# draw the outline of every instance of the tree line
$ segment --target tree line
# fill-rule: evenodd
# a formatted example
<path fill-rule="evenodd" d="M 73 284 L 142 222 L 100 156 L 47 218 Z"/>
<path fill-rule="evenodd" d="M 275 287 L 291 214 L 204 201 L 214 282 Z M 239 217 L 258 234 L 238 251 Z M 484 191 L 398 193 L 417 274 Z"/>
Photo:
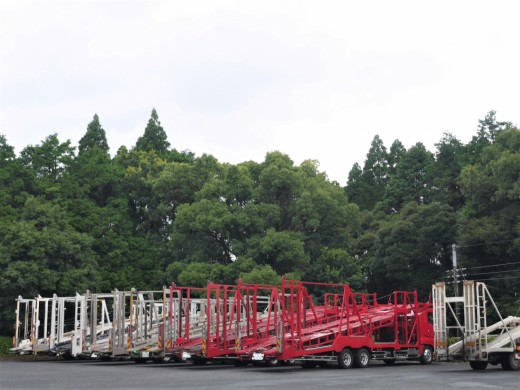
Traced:
<path fill-rule="evenodd" d="M 461 279 L 486 281 L 500 306 L 513 315 L 520 307 L 520 130 L 510 122 L 498 122 L 493 110 L 484 117 L 471 141 L 465 144 L 446 132 L 431 153 L 421 142 L 407 149 L 396 139 L 388 149 L 379 135 L 374 137 L 363 165 L 354 164 L 345 186 L 329 179 L 314 159 L 295 165 L 289 156 L 279 151 L 268 152 L 262 162 L 247 161 L 239 164 L 221 163 L 211 155 L 180 151 L 171 146 L 154 108 L 143 134 L 131 149 L 121 146 L 111 158 L 105 132 L 96 114 L 76 147 L 52 134 L 37 144 L 27 146 L 17 155 L 3 134 L 0 140 L 0 334 L 12 334 L 15 297 L 49 296 L 53 293 L 65 296 L 87 290 L 105 292 L 115 289 L 157 289 L 172 282 L 182 285 L 203 286 L 209 281 L 233 284 L 238 280 L 257 283 L 278 283 L 282 277 L 311 281 L 350 284 L 354 290 L 376 292 L 383 297 L 395 290 L 416 290 L 426 300 L 433 282 L 452 279 L 452 244 L 456 243 Z"/>

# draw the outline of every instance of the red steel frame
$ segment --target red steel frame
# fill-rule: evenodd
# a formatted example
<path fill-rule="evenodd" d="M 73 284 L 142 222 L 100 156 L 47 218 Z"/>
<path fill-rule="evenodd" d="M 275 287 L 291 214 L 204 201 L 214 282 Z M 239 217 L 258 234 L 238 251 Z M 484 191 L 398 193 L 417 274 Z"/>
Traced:
<path fill-rule="evenodd" d="M 169 325 L 170 336 L 165 338 L 167 342 L 167 352 L 171 353 L 178 358 L 182 358 L 183 353 L 187 353 L 191 358 L 197 361 L 218 357 L 234 355 L 236 350 L 244 343 L 261 338 L 273 333 L 278 319 L 278 311 L 274 309 L 277 299 L 277 286 L 240 284 L 240 281 L 238 285 L 229 285 L 209 283 L 206 288 L 189 288 L 172 285 L 170 289 Z M 200 309 L 205 311 L 205 319 L 201 334 L 197 336 L 191 334 L 191 320 L 188 314 L 194 290 L 206 296 L 205 306 Z M 259 294 L 263 292 L 271 293 L 269 303 L 262 302 Z M 267 315 L 259 316 L 259 304 L 267 305 Z M 176 311 L 173 307 L 174 299 L 178 302 Z"/>
<path fill-rule="evenodd" d="M 327 308 L 315 306 L 306 290 L 299 294 L 301 298 L 301 304 L 305 303 L 306 311 L 296 311 L 293 302 L 290 310 L 283 310 L 286 291 L 284 286 L 294 292 L 300 282 L 288 282 L 284 280 L 284 284 L 280 286 L 253 284 L 244 284 L 239 281 L 238 285 L 229 285 L 209 283 L 206 289 L 196 289 L 206 293 L 206 319 L 202 337 L 193 337 L 190 333 L 190 321 L 188 317 L 176 314 L 170 303 L 170 329 L 172 328 L 172 315 L 178 322 L 176 337 L 170 338 L 173 348 L 167 351 L 180 358 L 184 352 L 197 361 L 221 357 L 236 357 L 237 352 L 252 345 L 257 345 L 276 336 L 277 330 L 281 323 L 285 324 L 282 329 L 295 331 L 299 324 L 311 325 L 325 322 L 336 317 L 339 309 L 332 304 Z M 184 313 L 188 312 L 191 288 L 172 287 L 170 293 L 170 302 L 174 299 L 184 300 L 186 306 Z M 330 296 L 331 301 L 338 298 Z M 262 315 L 258 314 L 263 311 Z"/>
<path fill-rule="evenodd" d="M 392 294 L 389 304 L 378 304 L 376 294 L 354 294 L 347 285 L 340 285 L 286 281 L 282 281 L 281 293 L 282 299 L 282 322 L 279 326 L 277 335 L 238 351 L 239 357 L 250 360 L 255 352 L 262 352 L 267 360 L 290 360 L 312 355 L 331 354 L 338 354 L 345 348 L 357 349 L 364 348 L 372 351 L 417 349 L 418 354 L 422 354 L 426 345 L 432 345 L 433 338 L 424 337 L 418 315 L 432 305 L 428 304 L 419 304 L 416 292 L 397 291 Z M 304 313 L 308 312 L 307 305 L 316 311 L 316 306 L 312 307 L 306 287 L 312 285 L 324 288 L 344 288 L 342 293 L 327 293 L 324 297 L 325 303 L 323 307 L 324 313 L 329 314 L 313 321 L 307 321 L 308 317 Z M 376 340 L 383 328 L 393 331 L 394 339 L 390 341 Z"/>
<path fill-rule="evenodd" d="M 177 359 L 181 359 L 183 350 L 187 349 L 202 342 L 202 335 L 193 335 L 191 327 L 192 326 L 190 312 L 193 296 L 204 296 L 206 288 L 179 287 L 172 283 L 170 287 L 170 291 L 168 303 L 168 317 L 166 322 L 167 326 L 164 330 L 164 349 L 166 353 L 171 354 Z"/>
<path fill-rule="evenodd" d="M 425 345 L 433 345 L 433 338 L 424 337 L 419 314 L 431 308 L 431 304 L 419 304 L 416 292 L 395 291 L 386 304 L 378 303 L 376 294 L 353 293 L 348 285 L 302 282 L 282 279 L 281 286 L 250 284 L 229 285 L 209 283 L 205 289 L 170 286 L 169 335 L 165 335 L 167 353 L 171 353 L 180 358 L 185 351 L 195 362 L 213 358 L 237 358 L 241 360 L 251 360 L 254 353 L 262 352 L 266 360 L 289 360 L 320 355 L 334 356 L 346 348 L 356 349 L 365 348 L 375 353 L 379 351 L 415 349 L 422 355 Z M 206 296 L 205 306 L 200 309 L 205 311 L 204 328 L 196 337 L 190 333 L 189 307 L 193 291 Z M 318 305 L 309 293 L 307 288 L 318 288 L 326 291 L 323 297 L 323 305 Z M 384 339 L 385 333 L 393 333 L 393 339 Z M 172 304 L 174 299 L 178 304 L 176 314 Z M 268 297 L 267 303 L 260 297 Z M 174 327 L 173 320 L 178 321 Z"/>
<path fill-rule="evenodd" d="M 228 285 L 209 283 L 207 289 L 207 307 L 205 335 L 201 343 L 199 351 L 198 345 L 194 345 L 188 352 L 193 355 L 208 359 L 219 357 L 234 357 L 237 351 L 244 345 L 249 345 L 274 334 L 276 325 L 279 319 L 279 295 L 277 286 L 254 284 L 243 284 L 239 281 L 238 285 Z M 262 305 L 265 313 L 261 316 Z"/>

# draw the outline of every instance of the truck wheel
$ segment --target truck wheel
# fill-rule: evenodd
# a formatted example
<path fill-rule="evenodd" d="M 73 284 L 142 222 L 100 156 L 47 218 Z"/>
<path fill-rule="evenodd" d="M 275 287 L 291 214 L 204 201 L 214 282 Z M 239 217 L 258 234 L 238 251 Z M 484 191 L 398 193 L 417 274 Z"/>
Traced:
<path fill-rule="evenodd" d="M 477 371 L 484 370 L 485 370 L 488 364 L 488 362 L 486 361 L 470 361 L 469 363 L 471 368 L 474 370 L 479 370 Z"/>
<path fill-rule="evenodd" d="M 420 364 L 424 365 L 428 365 L 432 363 L 433 359 L 433 352 L 431 348 L 431 347 L 426 346 L 428 347 L 425 347 L 424 351 L 421 357 L 420 358 Z"/>
<path fill-rule="evenodd" d="M 352 367 L 354 362 L 353 354 L 351 350 L 347 348 L 344 348 L 338 356 L 338 363 L 339 367 L 344 369 L 348 369 Z"/>
<path fill-rule="evenodd" d="M 135 358 L 133 359 L 135 363 L 139 364 L 143 364 L 147 362 L 148 359 L 144 358 Z"/>
<path fill-rule="evenodd" d="M 69 360 L 74 360 L 75 358 L 69 350 L 68 352 L 66 352 L 61 355 L 64 358 L 62 359 Z"/>
<path fill-rule="evenodd" d="M 265 365 L 268 367 L 275 367 L 280 365 L 280 363 L 278 359 L 274 358 L 266 361 Z"/>
<path fill-rule="evenodd" d="M 307 369 L 316 368 L 317 366 L 317 362 L 313 361 L 304 361 L 301 365 L 302 368 Z"/>
<path fill-rule="evenodd" d="M 171 355 L 165 355 L 167 356 L 160 357 L 156 359 L 156 362 L 159 363 L 163 364 L 165 363 L 169 363 L 173 360 L 172 359 Z"/>
<path fill-rule="evenodd" d="M 366 368 L 369 364 L 370 358 L 370 354 L 368 350 L 364 348 L 360 348 L 362 349 L 357 350 L 355 354 L 354 361 L 354 367 L 361 368 Z"/>
<path fill-rule="evenodd" d="M 501 354 L 501 365 L 504 370 L 511 371 L 516 371 L 520 369 L 520 360 L 515 359 L 515 352 L 511 353 Z"/>

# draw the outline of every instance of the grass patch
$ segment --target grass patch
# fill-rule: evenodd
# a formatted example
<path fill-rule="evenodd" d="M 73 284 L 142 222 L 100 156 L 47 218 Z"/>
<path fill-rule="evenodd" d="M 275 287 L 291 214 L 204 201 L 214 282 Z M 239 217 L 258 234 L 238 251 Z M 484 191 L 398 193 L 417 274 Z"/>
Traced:
<path fill-rule="evenodd" d="M 9 351 L 12 346 L 12 337 L 0 336 L 0 355 L 8 355 L 9 353 Z"/>

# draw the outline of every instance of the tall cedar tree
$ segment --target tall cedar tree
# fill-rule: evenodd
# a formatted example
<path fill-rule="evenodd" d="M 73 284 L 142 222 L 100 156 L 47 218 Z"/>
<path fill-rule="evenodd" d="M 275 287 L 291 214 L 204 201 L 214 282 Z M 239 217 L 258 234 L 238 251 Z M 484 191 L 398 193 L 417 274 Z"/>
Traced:
<path fill-rule="evenodd" d="M 167 139 L 167 135 L 158 119 L 158 115 L 154 107 L 150 118 L 144 132 L 143 136 L 139 137 L 136 144 L 135 149 L 137 150 L 150 152 L 151 151 L 155 151 L 159 155 L 165 155 L 168 151 L 170 144 Z"/>

